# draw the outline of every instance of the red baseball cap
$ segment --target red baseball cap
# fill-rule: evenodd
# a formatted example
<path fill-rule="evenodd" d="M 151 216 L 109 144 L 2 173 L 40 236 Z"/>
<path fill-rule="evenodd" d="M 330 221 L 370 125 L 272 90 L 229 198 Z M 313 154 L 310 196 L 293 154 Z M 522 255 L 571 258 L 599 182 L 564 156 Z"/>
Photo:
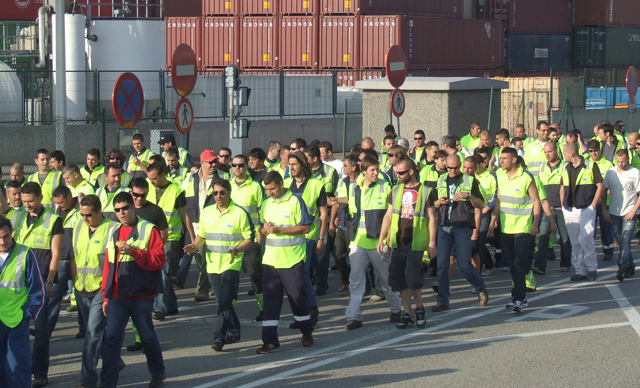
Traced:
<path fill-rule="evenodd" d="M 208 162 L 210 163 L 218 159 L 218 158 L 215 152 L 211 150 L 206 150 L 202 152 L 200 156 L 200 161 L 203 162 Z"/>

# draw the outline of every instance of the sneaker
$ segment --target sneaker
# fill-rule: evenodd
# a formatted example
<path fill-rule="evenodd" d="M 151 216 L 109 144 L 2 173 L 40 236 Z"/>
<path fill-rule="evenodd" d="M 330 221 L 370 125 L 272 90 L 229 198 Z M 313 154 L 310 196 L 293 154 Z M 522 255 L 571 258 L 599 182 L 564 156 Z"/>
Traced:
<path fill-rule="evenodd" d="M 263 311 L 261 311 L 256 315 L 255 320 L 256 321 L 260 322 L 263 321 Z"/>
<path fill-rule="evenodd" d="M 620 271 L 618 271 L 616 275 L 617 280 L 621 282 L 624 280 L 624 273 Z"/>
<path fill-rule="evenodd" d="M 576 274 L 570 277 L 571 282 L 572 281 L 579 281 L 586 280 L 587 278 L 587 276 L 579 275 L 580 274 Z"/>
<path fill-rule="evenodd" d="M 67 312 L 74 312 L 78 311 L 77 305 L 70 304 L 66 309 Z"/>
<path fill-rule="evenodd" d="M 535 266 L 531 268 L 531 269 L 534 274 L 540 275 L 544 275 L 545 273 L 545 271 L 541 270 Z"/>
<path fill-rule="evenodd" d="M 326 294 L 326 290 L 325 289 L 317 288 L 315 291 L 315 296 L 322 296 Z"/>
<path fill-rule="evenodd" d="M 337 270 L 340 268 L 336 265 L 335 265 L 331 267 L 330 266 L 330 270 L 335 271 L 333 270 Z"/>
<path fill-rule="evenodd" d="M 449 306 L 448 304 L 444 304 L 440 302 L 437 302 L 436 305 L 432 306 L 431 311 L 434 312 L 440 312 L 444 311 L 449 310 Z"/>
<path fill-rule="evenodd" d="M 561 267 L 561 272 L 569 272 L 569 269 L 571 268 L 567 267 Z"/>
<path fill-rule="evenodd" d="M 485 269 L 481 272 L 481 276 L 483 277 L 487 277 L 491 275 L 495 268 L 490 268 L 492 269 Z"/>
<path fill-rule="evenodd" d="M 362 327 L 362 321 L 352 320 L 347 324 L 345 326 L 345 330 L 352 330 L 357 329 Z"/>
<path fill-rule="evenodd" d="M 133 352 L 137 351 L 141 351 L 143 348 L 142 343 L 140 342 L 134 342 L 133 344 L 129 345 L 126 347 L 127 351 Z"/>
<path fill-rule="evenodd" d="M 276 352 L 279 350 L 279 346 L 278 346 L 271 344 L 263 344 L 260 348 L 256 349 L 256 353 L 259 354 L 267 354 L 271 353 Z"/>
<path fill-rule="evenodd" d="M 625 274 L 625 277 L 630 277 L 634 275 L 635 273 L 635 267 L 628 269 Z"/>
<path fill-rule="evenodd" d="M 507 266 L 503 267 L 502 266 L 502 271 L 505 272 L 510 272 L 510 268 Z"/>
<path fill-rule="evenodd" d="M 423 305 L 422 307 L 416 308 L 415 313 L 415 322 L 418 328 L 422 328 L 426 326 L 426 313 Z"/>
<path fill-rule="evenodd" d="M 159 311 L 155 311 L 153 315 L 153 320 L 162 321 L 164 321 L 166 314 L 165 312 Z"/>
<path fill-rule="evenodd" d="M 485 288 L 485 290 L 479 293 L 478 297 L 479 303 L 481 307 L 485 307 L 487 305 L 489 298 L 487 290 Z"/>
<path fill-rule="evenodd" d="M 166 313 L 167 317 L 169 315 L 175 315 L 179 314 L 179 309 L 175 308 L 177 309 L 172 309 L 167 311 Z"/>
<path fill-rule="evenodd" d="M 597 278 L 597 271 L 589 271 L 587 277 L 588 281 L 591 282 L 595 281 Z"/>
<path fill-rule="evenodd" d="M 349 290 L 349 286 L 348 285 L 342 284 L 339 290 L 338 289 L 338 294 L 341 296 L 346 295 Z"/>
<path fill-rule="evenodd" d="M 513 304 L 512 311 L 516 313 L 520 313 L 522 312 L 524 307 L 521 301 L 515 301 Z"/>
<path fill-rule="evenodd" d="M 222 341 L 218 340 L 214 340 L 213 345 L 212 343 L 211 348 L 215 351 L 219 352 L 223 351 L 224 344 Z"/>
<path fill-rule="evenodd" d="M 194 296 L 194 300 L 197 302 L 209 301 L 210 297 L 208 294 L 197 294 Z"/>
<path fill-rule="evenodd" d="M 224 339 L 225 343 L 228 344 L 239 342 L 241 338 L 239 334 L 227 334 Z"/>
<path fill-rule="evenodd" d="M 314 340 L 311 334 L 303 334 L 301 341 L 304 348 L 305 347 L 312 347 L 314 344 Z"/>
<path fill-rule="evenodd" d="M 613 255 L 611 254 L 605 254 L 603 258 L 603 261 L 612 261 L 613 259 Z"/>
<path fill-rule="evenodd" d="M 48 380 L 46 377 L 38 376 L 34 376 L 34 378 L 32 382 L 32 388 L 38 388 L 45 387 L 47 384 L 48 386 Z"/>
<path fill-rule="evenodd" d="M 161 373 L 163 374 L 153 375 L 149 384 L 149 388 L 158 388 L 164 386 L 164 381 L 166 377 L 165 373 Z"/>
<path fill-rule="evenodd" d="M 76 333 L 75 338 L 78 339 L 82 339 L 86 337 L 86 332 L 84 331 L 78 331 L 80 332 Z"/>
<path fill-rule="evenodd" d="M 210 297 L 214 297 L 215 295 L 215 293 L 213 289 L 210 289 L 208 293 L 208 294 Z"/>
<path fill-rule="evenodd" d="M 375 294 L 371 296 L 369 300 L 372 302 L 375 302 L 384 300 L 384 298 L 376 294 Z"/>
<path fill-rule="evenodd" d="M 408 314 L 404 313 L 401 318 L 400 322 L 397 323 L 396 328 L 399 329 L 406 329 L 412 327 L 416 324 L 415 320 Z"/>
<path fill-rule="evenodd" d="M 184 287 L 184 286 L 179 280 L 177 277 L 173 276 L 171 279 L 172 282 L 174 286 L 178 287 L 179 289 L 183 289 Z"/>
<path fill-rule="evenodd" d="M 390 315 L 389 322 L 394 323 L 400 322 L 401 318 L 401 316 L 402 312 L 400 311 L 396 313 L 391 313 Z"/>
<path fill-rule="evenodd" d="M 513 302 L 507 303 L 505 307 L 508 309 L 513 309 L 515 301 L 511 301 Z M 521 306 L 524 307 L 528 307 L 528 301 L 526 297 L 525 297 L 523 301 L 521 302 Z"/>

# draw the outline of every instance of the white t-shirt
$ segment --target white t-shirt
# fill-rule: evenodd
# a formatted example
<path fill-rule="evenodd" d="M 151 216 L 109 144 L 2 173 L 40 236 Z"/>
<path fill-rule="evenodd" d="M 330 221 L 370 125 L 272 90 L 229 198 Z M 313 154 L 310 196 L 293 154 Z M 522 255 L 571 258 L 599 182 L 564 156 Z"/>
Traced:
<path fill-rule="evenodd" d="M 640 191 L 640 170 L 634 167 L 631 167 L 625 171 L 620 172 L 616 165 L 607 171 L 603 182 L 606 189 L 610 189 L 610 203 L 609 210 L 612 215 L 623 216 L 630 212 L 635 205 Z"/>
<path fill-rule="evenodd" d="M 2 268 L 4 264 L 8 257 L 9 253 L 2 253 L 4 254 L 0 254 L 0 269 Z"/>
<path fill-rule="evenodd" d="M 338 174 L 340 179 L 344 178 L 345 177 L 343 165 L 343 161 L 339 160 L 337 158 L 329 162 L 324 161 L 322 162 L 334 168 Z"/>

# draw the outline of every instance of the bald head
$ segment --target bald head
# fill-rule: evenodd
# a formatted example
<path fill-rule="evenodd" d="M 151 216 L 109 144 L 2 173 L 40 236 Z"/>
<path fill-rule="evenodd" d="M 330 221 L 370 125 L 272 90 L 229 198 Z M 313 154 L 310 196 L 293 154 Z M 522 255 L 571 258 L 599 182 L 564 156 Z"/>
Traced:
<path fill-rule="evenodd" d="M 545 144 L 544 149 L 545 152 L 553 150 L 555 150 L 557 146 L 556 147 L 556 143 L 552 142 L 549 142 Z"/>
<path fill-rule="evenodd" d="M 361 147 L 366 150 L 371 149 L 373 149 L 375 146 L 373 141 L 370 137 L 366 137 L 362 139 Z"/>
<path fill-rule="evenodd" d="M 567 143 L 564 148 L 564 153 L 567 160 L 573 157 L 578 155 L 578 147 L 576 143 Z"/>
<path fill-rule="evenodd" d="M 460 157 L 456 154 L 455 153 L 447 156 L 446 161 L 448 163 L 446 164 L 451 166 L 458 165 L 461 163 Z"/>
<path fill-rule="evenodd" d="M 636 132 L 633 132 L 629 134 L 629 139 L 630 143 L 632 140 L 634 143 L 638 141 L 639 138 L 640 140 L 640 133 Z"/>

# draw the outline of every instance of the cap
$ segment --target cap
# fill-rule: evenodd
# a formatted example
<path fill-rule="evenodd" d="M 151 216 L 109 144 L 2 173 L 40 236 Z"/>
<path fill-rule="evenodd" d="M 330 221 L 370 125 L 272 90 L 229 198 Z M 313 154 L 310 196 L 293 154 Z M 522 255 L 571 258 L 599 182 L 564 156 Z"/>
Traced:
<path fill-rule="evenodd" d="M 212 162 L 218 159 L 218 158 L 215 152 L 211 150 L 206 150 L 202 152 L 200 156 L 200 161 L 203 162 Z"/>
<path fill-rule="evenodd" d="M 168 142 L 170 142 L 174 145 L 177 145 L 175 138 L 173 134 L 165 134 L 161 136 L 159 141 L 158 144 L 163 145 Z"/>
<path fill-rule="evenodd" d="M 308 164 L 308 160 L 307 157 L 303 153 L 299 151 L 296 151 L 292 153 L 291 152 L 290 157 L 296 157 L 301 165 L 306 168 L 309 168 Z"/>
<path fill-rule="evenodd" d="M 409 147 L 409 143 L 407 139 L 403 138 L 399 138 L 397 141 L 397 144 L 406 149 L 410 148 Z"/>

